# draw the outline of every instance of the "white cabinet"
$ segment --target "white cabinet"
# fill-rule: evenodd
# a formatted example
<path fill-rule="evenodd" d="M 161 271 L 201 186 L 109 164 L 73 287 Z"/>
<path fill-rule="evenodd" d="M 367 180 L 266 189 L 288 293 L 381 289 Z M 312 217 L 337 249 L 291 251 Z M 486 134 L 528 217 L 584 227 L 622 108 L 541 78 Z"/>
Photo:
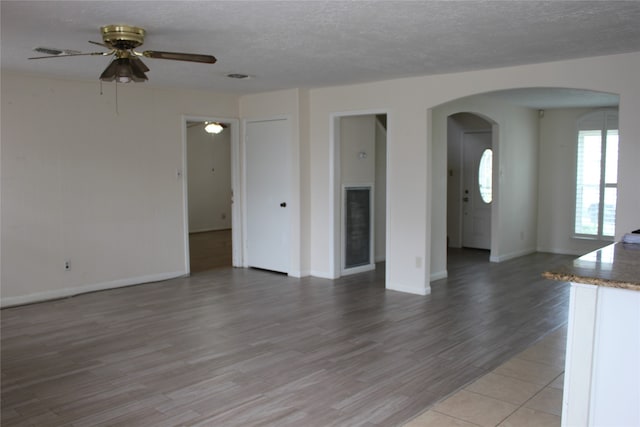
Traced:
<path fill-rule="evenodd" d="M 572 283 L 571 290 L 563 403 L 562 425 L 566 427 L 590 426 L 605 427 L 625 427 L 640 426 L 640 292 L 637 291 L 600 286 Z"/>

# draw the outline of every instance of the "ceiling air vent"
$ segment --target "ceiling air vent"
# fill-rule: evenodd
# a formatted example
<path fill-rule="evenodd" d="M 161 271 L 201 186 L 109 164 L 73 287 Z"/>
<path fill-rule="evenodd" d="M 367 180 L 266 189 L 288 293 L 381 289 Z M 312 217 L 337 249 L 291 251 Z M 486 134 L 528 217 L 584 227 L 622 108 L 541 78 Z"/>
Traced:
<path fill-rule="evenodd" d="M 244 79 L 248 79 L 252 76 L 246 74 L 236 73 L 227 74 L 228 79 L 229 78 L 236 79 L 240 79 L 240 80 Z"/>

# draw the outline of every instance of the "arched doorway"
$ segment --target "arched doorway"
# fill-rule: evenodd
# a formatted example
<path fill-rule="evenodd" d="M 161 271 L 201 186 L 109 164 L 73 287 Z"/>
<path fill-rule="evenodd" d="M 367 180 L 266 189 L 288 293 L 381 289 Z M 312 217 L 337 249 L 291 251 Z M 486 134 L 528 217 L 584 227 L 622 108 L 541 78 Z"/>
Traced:
<path fill-rule="evenodd" d="M 459 113 L 470 113 L 492 124 L 493 189 L 490 262 L 500 262 L 538 251 L 575 254 L 588 252 L 588 242 L 573 237 L 571 225 L 575 195 L 575 118 L 587 111 L 607 107 L 617 107 L 618 95 L 586 90 L 555 88 L 523 88 L 492 92 L 456 99 L 431 109 L 432 133 L 431 181 L 432 185 L 431 264 L 431 281 L 447 277 L 447 238 L 454 243 L 449 225 L 455 212 L 449 209 L 450 168 L 447 159 L 450 154 L 448 144 L 449 118 Z"/>

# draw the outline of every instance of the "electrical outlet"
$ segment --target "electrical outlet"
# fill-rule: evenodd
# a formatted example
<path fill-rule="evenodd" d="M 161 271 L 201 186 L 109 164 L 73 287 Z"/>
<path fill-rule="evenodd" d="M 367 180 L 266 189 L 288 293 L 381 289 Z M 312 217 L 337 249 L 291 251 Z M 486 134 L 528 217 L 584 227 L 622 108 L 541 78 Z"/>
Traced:
<path fill-rule="evenodd" d="M 69 260 L 65 260 L 64 263 L 64 269 L 65 271 L 69 271 L 71 268 L 71 261 Z"/>

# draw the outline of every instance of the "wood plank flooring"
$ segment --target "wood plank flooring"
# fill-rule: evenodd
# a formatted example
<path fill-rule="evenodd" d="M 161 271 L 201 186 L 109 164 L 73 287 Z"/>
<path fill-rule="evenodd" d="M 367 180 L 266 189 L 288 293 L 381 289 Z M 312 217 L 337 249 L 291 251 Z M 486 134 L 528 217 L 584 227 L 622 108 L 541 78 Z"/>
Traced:
<path fill-rule="evenodd" d="M 193 273 L 201 272 L 223 267 L 232 267 L 232 246 L 231 229 L 226 230 L 219 230 L 189 234 L 190 271 Z"/>
<path fill-rule="evenodd" d="M 384 263 L 377 270 L 332 281 L 314 278 L 299 279 L 258 270 L 223 268 L 193 275 L 187 278 L 93 293 L 60 300 L 1 310 L 2 426 L 35 425 L 68 426 L 400 426 L 436 402 L 493 369 L 566 323 L 569 285 L 544 280 L 539 274 L 553 265 L 571 260 L 570 256 L 536 254 L 497 264 L 488 264 L 488 251 L 454 250 L 450 252 L 449 278 L 432 283 L 432 293 L 425 297 L 390 291 L 384 289 Z"/>

